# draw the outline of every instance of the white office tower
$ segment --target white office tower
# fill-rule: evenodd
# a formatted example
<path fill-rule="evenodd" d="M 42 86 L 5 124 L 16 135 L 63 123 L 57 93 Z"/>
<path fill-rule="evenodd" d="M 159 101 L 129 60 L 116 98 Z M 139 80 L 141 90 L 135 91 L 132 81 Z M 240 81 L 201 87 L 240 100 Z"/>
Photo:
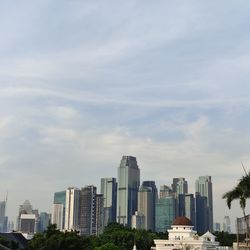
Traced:
<path fill-rule="evenodd" d="M 77 188 L 71 187 L 66 190 L 66 195 L 65 214 L 65 225 L 64 229 L 68 231 L 73 230 L 78 230 L 79 216 L 79 200 L 80 190 Z"/>
<path fill-rule="evenodd" d="M 64 213 L 64 205 L 62 204 L 53 204 L 52 207 L 52 216 L 51 220 L 52 224 L 56 224 L 57 228 L 58 229 L 62 231 L 64 229 L 63 225 Z"/>
<path fill-rule="evenodd" d="M 229 216 L 225 216 L 223 222 L 223 231 L 226 232 L 231 233 L 231 224 Z"/>
<path fill-rule="evenodd" d="M 142 185 L 139 190 L 138 195 L 138 212 L 144 215 L 145 217 L 145 224 L 143 229 L 148 230 L 153 230 L 154 228 L 154 220 L 153 215 L 154 207 L 152 207 L 156 204 L 153 201 L 153 195 L 152 188 L 150 187 L 146 187 Z"/>
<path fill-rule="evenodd" d="M 131 220 L 133 215 L 137 209 L 137 201 L 138 191 L 140 183 L 140 170 L 137 164 L 136 158 L 132 156 L 123 156 L 120 165 L 118 169 L 118 181 L 117 204 L 117 222 L 124 225 L 131 226 Z"/>
<path fill-rule="evenodd" d="M 212 185 L 211 176 L 201 176 L 196 180 L 195 187 L 195 192 L 199 194 L 201 197 L 205 197 L 207 201 L 207 205 L 208 221 L 208 226 L 207 231 L 208 229 L 211 233 L 213 230 L 213 202 Z"/>

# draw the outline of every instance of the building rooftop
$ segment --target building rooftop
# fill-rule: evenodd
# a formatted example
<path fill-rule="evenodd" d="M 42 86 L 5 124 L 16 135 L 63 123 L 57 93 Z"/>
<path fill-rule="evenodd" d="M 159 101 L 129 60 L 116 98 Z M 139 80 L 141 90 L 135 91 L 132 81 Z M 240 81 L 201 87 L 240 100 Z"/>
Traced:
<path fill-rule="evenodd" d="M 172 225 L 176 225 L 187 226 L 192 226 L 192 222 L 186 217 L 184 216 L 180 216 L 182 217 L 178 217 L 173 221 Z"/>

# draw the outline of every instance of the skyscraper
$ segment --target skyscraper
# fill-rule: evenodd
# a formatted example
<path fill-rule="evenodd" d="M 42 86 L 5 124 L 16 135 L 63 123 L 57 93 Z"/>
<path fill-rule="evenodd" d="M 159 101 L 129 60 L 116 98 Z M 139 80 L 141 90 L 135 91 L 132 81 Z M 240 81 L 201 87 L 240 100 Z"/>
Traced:
<path fill-rule="evenodd" d="M 185 216 L 191 221 L 193 226 L 195 226 L 195 204 L 194 195 L 192 194 L 185 194 Z"/>
<path fill-rule="evenodd" d="M 0 232 L 6 232 L 7 229 L 6 220 L 5 212 L 6 208 L 6 201 L 1 201 L 0 204 Z"/>
<path fill-rule="evenodd" d="M 137 202 L 138 190 L 140 183 L 140 170 L 137 164 L 136 158 L 132 156 L 123 156 L 120 165 L 118 169 L 118 181 L 117 204 L 117 222 L 124 225 L 131 226 L 131 220 L 133 215 L 137 209 Z"/>
<path fill-rule="evenodd" d="M 96 233 L 96 187 L 92 185 L 91 185 L 81 188 L 80 194 L 80 198 L 79 227 L 80 233 L 83 235 L 95 235 Z"/>
<path fill-rule="evenodd" d="M 104 217 L 104 226 L 111 222 L 115 222 L 116 220 L 116 214 L 117 194 L 117 183 L 115 178 L 101 178 L 101 194 L 103 195 Z"/>
<path fill-rule="evenodd" d="M 160 198 L 164 198 L 167 197 L 172 196 L 173 192 L 171 188 L 170 187 L 166 185 L 162 185 L 161 187 L 160 185 Z"/>
<path fill-rule="evenodd" d="M 188 193 L 188 184 L 184 177 L 180 177 L 178 178 L 173 178 L 173 182 L 172 187 L 173 192 L 177 194 L 177 195 L 180 194 L 184 194 Z"/>
<path fill-rule="evenodd" d="M 199 192 L 196 192 L 195 195 L 195 229 L 198 233 L 203 234 L 207 231 L 209 230 L 209 226 L 208 221 L 209 217 L 208 216 L 207 197 L 201 196 Z"/>
<path fill-rule="evenodd" d="M 57 229 L 62 230 L 64 229 L 65 221 L 65 211 L 66 195 L 66 191 L 61 191 L 59 192 L 55 192 L 54 195 L 54 199 L 52 209 L 52 216 L 51 220 L 52 224 L 56 224 L 57 225 Z"/>
<path fill-rule="evenodd" d="M 223 223 L 223 231 L 226 232 L 231 233 L 231 224 L 230 217 L 228 216 L 224 216 Z"/>
<path fill-rule="evenodd" d="M 39 229 L 38 225 L 39 221 L 39 213 L 37 209 L 33 209 L 32 205 L 31 204 L 28 200 L 24 200 L 26 201 L 21 205 L 19 207 L 19 213 L 17 223 L 17 230 L 23 233 L 27 233 L 32 234 L 37 233 Z"/>
<path fill-rule="evenodd" d="M 59 204 L 53 204 L 52 207 L 52 216 L 51 220 L 52 224 L 56 224 L 57 228 L 58 229 L 62 231 L 64 228 L 65 211 L 65 208 L 63 204 L 57 203 Z"/>
<path fill-rule="evenodd" d="M 96 235 L 100 235 L 103 231 L 104 227 L 104 208 L 103 206 L 104 202 L 103 195 L 101 194 L 97 194 L 96 197 L 96 212 L 95 210 L 96 214 Z"/>
<path fill-rule="evenodd" d="M 195 188 L 195 192 L 200 194 L 201 197 L 206 197 L 207 199 L 208 217 L 208 229 L 211 233 L 213 230 L 213 202 L 212 185 L 211 176 L 200 176 L 197 181 L 196 179 Z"/>
<path fill-rule="evenodd" d="M 155 181 L 143 181 L 142 186 L 146 187 L 150 187 L 152 190 L 152 195 L 153 201 L 152 199 L 153 215 L 152 213 L 153 224 L 152 231 L 155 231 L 155 221 L 156 213 L 155 211 L 156 203 L 158 199 L 158 192 L 157 188 L 155 184 Z"/>
<path fill-rule="evenodd" d="M 153 230 L 154 226 L 153 213 L 154 209 L 153 198 L 153 194 L 152 189 L 151 187 L 147 187 L 142 185 L 139 190 L 138 195 L 138 209 L 139 214 L 143 214 L 145 217 L 145 227 L 142 229 L 149 230 Z"/>
<path fill-rule="evenodd" d="M 78 188 L 70 187 L 66 190 L 66 195 L 65 214 L 65 230 L 69 230 L 67 231 L 74 230 L 78 230 L 79 226 L 79 199 L 80 191 Z"/>
<path fill-rule="evenodd" d="M 165 233 L 167 229 L 170 229 L 173 221 L 176 216 L 175 211 L 175 207 L 176 199 L 172 196 L 167 196 L 169 197 L 159 198 L 156 204 L 156 219 L 155 230 L 158 232 L 163 232 Z"/>

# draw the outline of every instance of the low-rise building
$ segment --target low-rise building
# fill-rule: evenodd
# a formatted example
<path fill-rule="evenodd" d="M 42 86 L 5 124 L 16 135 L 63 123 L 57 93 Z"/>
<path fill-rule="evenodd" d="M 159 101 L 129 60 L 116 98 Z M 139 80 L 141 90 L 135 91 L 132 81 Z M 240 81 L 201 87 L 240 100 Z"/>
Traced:
<path fill-rule="evenodd" d="M 216 250 L 219 244 L 215 239 L 215 236 L 209 232 L 208 232 L 201 236 L 198 236 L 196 231 L 193 230 L 193 226 L 190 220 L 187 218 L 183 216 L 184 217 L 177 217 L 172 224 L 171 229 L 168 230 L 169 235 L 169 239 L 167 240 L 154 240 L 155 245 L 154 250 L 176 250 L 180 249 L 197 250 Z"/>

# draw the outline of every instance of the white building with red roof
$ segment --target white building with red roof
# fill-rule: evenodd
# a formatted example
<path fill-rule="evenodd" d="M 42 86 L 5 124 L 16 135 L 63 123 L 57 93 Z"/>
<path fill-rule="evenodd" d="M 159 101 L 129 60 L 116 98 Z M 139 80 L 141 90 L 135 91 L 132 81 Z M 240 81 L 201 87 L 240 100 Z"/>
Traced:
<path fill-rule="evenodd" d="M 218 249 L 219 243 L 215 240 L 215 236 L 209 232 L 208 232 L 201 236 L 198 236 L 196 231 L 193 230 L 193 226 L 191 222 L 188 218 L 184 217 L 177 217 L 174 221 L 172 225 L 170 230 L 168 230 L 169 235 L 169 239 L 167 240 L 162 240 L 158 239 L 154 240 L 155 245 L 154 250 L 184 250 L 182 249 L 191 250 L 214 250 Z"/>

